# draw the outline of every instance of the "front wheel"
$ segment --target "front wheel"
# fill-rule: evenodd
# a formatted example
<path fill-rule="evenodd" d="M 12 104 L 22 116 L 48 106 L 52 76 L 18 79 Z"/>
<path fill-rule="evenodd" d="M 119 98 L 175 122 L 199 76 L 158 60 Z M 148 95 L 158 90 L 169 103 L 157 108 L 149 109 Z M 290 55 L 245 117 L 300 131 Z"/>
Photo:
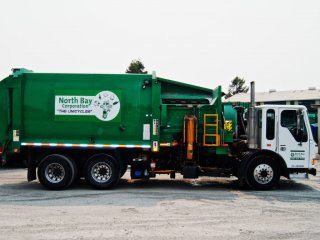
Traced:
<path fill-rule="evenodd" d="M 259 190 L 269 190 L 273 188 L 278 184 L 280 177 L 280 173 L 279 166 L 276 161 L 272 158 L 268 156 L 264 155 L 260 155 L 262 156 L 257 156 L 253 158 L 249 165 L 247 169 L 246 176 L 246 181 L 251 188 Z"/>

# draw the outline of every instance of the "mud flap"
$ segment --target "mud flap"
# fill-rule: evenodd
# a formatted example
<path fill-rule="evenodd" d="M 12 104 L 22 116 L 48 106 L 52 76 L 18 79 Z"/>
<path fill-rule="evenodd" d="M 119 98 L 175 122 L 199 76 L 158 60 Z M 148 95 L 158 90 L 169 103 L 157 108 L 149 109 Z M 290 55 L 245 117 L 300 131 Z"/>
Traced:
<path fill-rule="evenodd" d="M 27 165 L 28 169 L 27 178 L 28 182 L 32 181 L 36 179 L 36 163 L 30 156 L 29 154 Z M 30 154 L 30 151 L 29 152 Z"/>

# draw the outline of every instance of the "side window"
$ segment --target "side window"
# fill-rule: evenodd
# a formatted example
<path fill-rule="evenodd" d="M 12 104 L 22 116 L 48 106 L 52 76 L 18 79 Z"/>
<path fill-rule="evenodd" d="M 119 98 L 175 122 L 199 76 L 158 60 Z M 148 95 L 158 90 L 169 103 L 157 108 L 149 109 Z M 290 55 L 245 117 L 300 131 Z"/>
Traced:
<path fill-rule="evenodd" d="M 304 120 L 303 115 L 298 113 L 296 110 L 285 110 L 281 112 L 281 126 L 287 128 L 290 132 L 297 142 L 307 142 L 308 138 L 307 132 Z"/>
<path fill-rule="evenodd" d="M 272 109 L 268 109 L 266 113 L 266 138 L 269 140 L 273 140 L 275 136 L 275 111 Z"/>

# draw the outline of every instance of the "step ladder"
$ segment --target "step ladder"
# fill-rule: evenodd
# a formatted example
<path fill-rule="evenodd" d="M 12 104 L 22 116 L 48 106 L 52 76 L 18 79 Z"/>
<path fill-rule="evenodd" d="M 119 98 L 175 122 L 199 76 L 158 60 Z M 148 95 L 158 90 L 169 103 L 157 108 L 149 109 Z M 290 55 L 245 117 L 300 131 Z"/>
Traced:
<path fill-rule="evenodd" d="M 218 133 L 218 125 L 219 127 L 218 120 L 218 114 L 204 114 L 204 121 L 203 142 L 203 146 L 220 146 L 220 136 Z M 209 142 L 207 140 L 208 137 L 214 137 L 215 141 Z M 210 117 L 214 119 L 214 121 L 210 123 L 208 123 L 208 118 Z M 209 132 L 215 132 L 213 133 L 206 133 L 210 131 L 209 128 L 214 128 L 212 129 L 214 130 Z"/>

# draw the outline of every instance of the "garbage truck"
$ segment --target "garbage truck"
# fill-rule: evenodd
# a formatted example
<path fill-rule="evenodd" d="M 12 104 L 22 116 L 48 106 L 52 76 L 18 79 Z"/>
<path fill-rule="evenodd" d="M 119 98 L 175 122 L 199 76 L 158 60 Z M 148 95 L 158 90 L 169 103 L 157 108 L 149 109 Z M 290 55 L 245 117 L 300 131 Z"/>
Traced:
<path fill-rule="evenodd" d="M 13 69 L 13 73 L 0 82 L 0 152 L 2 164 L 15 159 L 27 161 L 28 172 L 27 176 L 28 182 L 37 179 L 45 188 L 55 190 L 65 189 L 72 185 L 78 178 L 84 177 L 94 189 L 109 189 L 115 187 L 130 165 L 131 179 L 149 179 L 163 173 L 175 178 L 177 172 L 185 178 L 192 179 L 203 176 L 224 177 L 236 176 L 240 185 L 259 190 L 266 190 L 275 188 L 281 176 L 289 178 L 297 174 L 307 176 L 311 174 L 315 176 L 314 159 L 316 151 L 306 108 L 298 105 L 275 105 L 255 106 L 253 81 L 251 88 L 252 99 L 249 110 L 249 117 L 244 125 L 241 110 L 222 103 L 221 85 L 213 89 L 195 86 L 159 77 L 154 74 L 93 74 L 37 73 L 24 69 Z"/>

